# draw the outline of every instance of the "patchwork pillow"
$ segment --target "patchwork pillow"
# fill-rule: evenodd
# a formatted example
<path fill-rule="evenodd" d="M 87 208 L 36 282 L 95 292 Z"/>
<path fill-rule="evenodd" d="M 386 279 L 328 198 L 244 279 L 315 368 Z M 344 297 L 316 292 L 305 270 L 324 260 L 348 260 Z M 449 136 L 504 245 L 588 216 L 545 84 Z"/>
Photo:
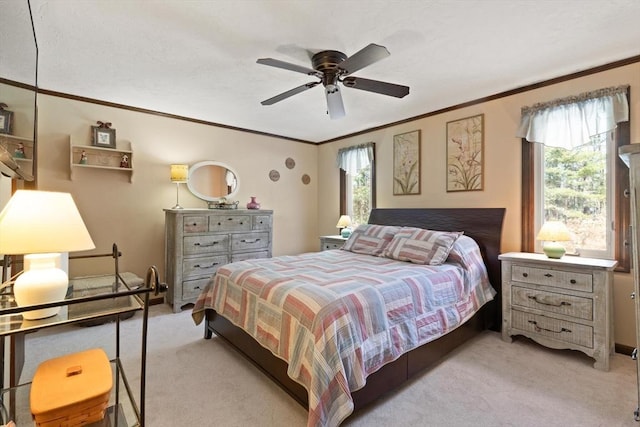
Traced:
<path fill-rule="evenodd" d="M 357 227 L 345 243 L 342 249 L 356 253 L 377 256 L 381 256 L 394 235 L 401 228 L 396 226 L 388 226 L 372 224 L 362 224 Z"/>
<path fill-rule="evenodd" d="M 402 261 L 407 261 L 418 264 L 433 265 L 439 265 L 445 262 L 453 245 L 462 232 L 447 232 L 422 229 L 410 227 L 403 227 L 394 236 L 392 240 L 383 253 L 385 257 Z"/>

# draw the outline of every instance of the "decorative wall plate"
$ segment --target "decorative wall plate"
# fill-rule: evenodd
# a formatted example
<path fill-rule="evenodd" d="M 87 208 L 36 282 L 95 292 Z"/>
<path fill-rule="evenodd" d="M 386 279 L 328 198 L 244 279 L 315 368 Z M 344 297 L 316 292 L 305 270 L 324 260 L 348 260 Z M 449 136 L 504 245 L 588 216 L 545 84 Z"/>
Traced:
<path fill-rule="evenodd" d="M 280 178 L 280 173 L 276 170 L 271 170 L 269 173 L 269 178 L 274 182 L 278 181 Z"/>
<path fill-rule="evenodd" d="M 295 161 L 294 159 L 289 157 L 285 160 L 285 164 L 288 169 L 293 169 L 295 166 Z"/>
<path fill-rule="evenodd" d="M 310 183 L 311 179 L 309 175 L 308 174 L 304 174 L 303 176 L 302 174 L 302 183 L 306 185 Z"/>

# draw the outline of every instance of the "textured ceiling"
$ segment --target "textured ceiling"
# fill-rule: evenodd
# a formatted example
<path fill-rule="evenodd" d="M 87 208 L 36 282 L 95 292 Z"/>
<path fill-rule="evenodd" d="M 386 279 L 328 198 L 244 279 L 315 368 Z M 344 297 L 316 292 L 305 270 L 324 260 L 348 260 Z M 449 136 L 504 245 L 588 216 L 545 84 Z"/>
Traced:
<path fill-rule="evenodd" d="M 43 89 L 177 115 L 220 124 L 314 142 L 319 142 L 431 112 L 447 107 L 640 54 L 640 0 L 547 0 L 421 1 L 401 0 L 367 1 L 266 0 L 164 1 L 138 0 L 30 0 L 39 50 L 38 86 Z M 347 117 L 330 121 L 321 85 L 268 107 L 259 102 L 315 79 L 303 74 L 257 64 L 257 58 L 270 57 L 310 67 L 310 55 L 321 50 L 339 50 L 350 56 L 370 43 L 385 45 L 392 55 L 357 72 L 353 75 L 410 86 L 410 94 L 402 99 L 346 88 L 342 91 Z"/>

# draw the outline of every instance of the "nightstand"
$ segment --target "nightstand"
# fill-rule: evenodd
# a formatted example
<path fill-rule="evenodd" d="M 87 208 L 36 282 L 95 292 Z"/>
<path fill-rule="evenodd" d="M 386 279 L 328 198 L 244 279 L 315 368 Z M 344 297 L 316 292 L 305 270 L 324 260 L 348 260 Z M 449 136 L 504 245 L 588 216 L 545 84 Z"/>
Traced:
<path fill-rule="evenodd" d="M 335 249 L 340 249 L 344 244 L 347 240 L 347 238 L 344 238 L 339 235 L 331 235 L 327 236 L 320 236 L 320 251 Z"/>
<path fill-rule="evenodd" d="M 502 263 L 502 312 L 503 318 L 502 339 L 510 343 L 512 335 L 523 335 L 549 348 L 578 350 L 595 359 L 594 368 L 609 371 L 609 358 L 614 349 L 612 306 L 612 293 L 613 271 L 618 261 L 569 256 L 558 259 L 550 259 L 543 254 L 523 253 L 507 253 L 499 256 Z"/>

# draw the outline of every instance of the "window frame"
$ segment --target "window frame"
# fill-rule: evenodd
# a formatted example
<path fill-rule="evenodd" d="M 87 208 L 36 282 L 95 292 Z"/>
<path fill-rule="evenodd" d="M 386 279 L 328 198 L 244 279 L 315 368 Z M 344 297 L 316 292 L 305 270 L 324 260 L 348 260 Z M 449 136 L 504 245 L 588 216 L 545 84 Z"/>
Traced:
<path fill-rule="evenodd" d="M 629 272 L 631 267 L 630 242 L 630 211 L 629 188 L 629 170 L 618 155 L 618 150 L 621 146 L 630 144 L 630 121 L 618 123 L 615 132 L 615 169 L 613 173 L 614 179 L 614 211 L 613 215 L 614 225 L 614 257 L 618 262 L 615 271 L 620 272 Z M 522 184 L 521 241 L 521 250 L 525 252 L 535 252 L 535 171 L 537 166 L 535 162 L 535 145 L 522 137 L 521 141 L 522 149 Z M 627 90 L 627 99 L 629 99 L 629 90 Z"/>
<path fill-rule="evenodd" d="M 347 179 L 346 172 L 341 168 L 339 168 L 339 172 L 340 176 L 339 180 L 340 182 L 340 199 L 338 217 L 341 215 L 346 214 L 347 210 Z M 376 185 L 376 144 L 372 142 L 373 148 L 373 157 L 371 160 L 371 209 L 376 209 L 376 196 L 377 192 Z"/>

